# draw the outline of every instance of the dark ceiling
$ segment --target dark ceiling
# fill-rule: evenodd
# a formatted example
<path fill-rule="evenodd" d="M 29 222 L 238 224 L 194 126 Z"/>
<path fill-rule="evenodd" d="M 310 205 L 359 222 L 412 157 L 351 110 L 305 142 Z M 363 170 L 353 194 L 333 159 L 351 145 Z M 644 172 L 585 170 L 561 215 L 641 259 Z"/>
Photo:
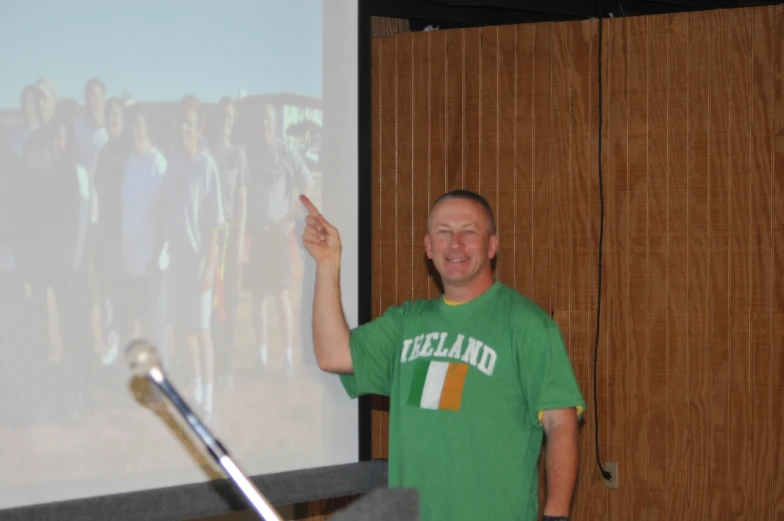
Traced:
<path fill-rule="evenodd" d="M 418 31 L 430 25 L 443 29 L 464 27 L 556 21 L 578 20 L 596 17 L 599 7 L 598 0 L 369 0 L 371 15 L 405 19 L 409 20 L 411 30 Z M 633 16 L 715 9 L 720 9 L 780 4 L 782 0 L 662 0 L 655 1 L 629 0 L 601 0 L 603 16 Z"/>

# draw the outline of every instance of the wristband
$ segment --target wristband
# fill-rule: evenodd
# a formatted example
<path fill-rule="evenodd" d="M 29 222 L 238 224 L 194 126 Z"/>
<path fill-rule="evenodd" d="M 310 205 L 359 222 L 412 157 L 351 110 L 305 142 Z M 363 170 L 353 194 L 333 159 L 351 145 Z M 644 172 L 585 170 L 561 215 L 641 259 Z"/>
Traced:
<path fill-rule="evenodd" d="M 543 515 L 542 521 L 569 521 L 569 518 L 565 516 L 549 516 L 545 515 L 544 517 Z"/>

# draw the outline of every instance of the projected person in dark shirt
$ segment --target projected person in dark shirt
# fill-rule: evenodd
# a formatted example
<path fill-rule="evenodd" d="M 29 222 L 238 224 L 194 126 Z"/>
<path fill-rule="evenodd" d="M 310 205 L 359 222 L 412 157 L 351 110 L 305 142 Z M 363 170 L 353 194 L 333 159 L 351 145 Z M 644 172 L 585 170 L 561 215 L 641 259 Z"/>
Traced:
<path fill-rule="evenodd" d="M 85 367 L 92 359 L 91 355 L 94 344 L 92 333 L 92 310 L 84 251 L 90 212 L 90 183 L 86 169 L 79 164 L 77 158 L 77 146 L 73 129 L 73 115 L 69 107 L 61 106 L 49 127 L 51 163 L 41 176 L 38 205 L 35 211 L 45 219 L 42 228 L 42 238 L 45 242 L 37 251 L 43 258 L 47 279 L 54 293 L 62 348 L 62 361 L 65 365 L 63 375 L 67 377 L 66 386 L 73 392 L 83 396 L 89 384 L 72 379 L 72 375 L 80 374 L 75 367 Z"/>
<path fill-rule="evenodd" d="M 215 309 L 212 316 L 213 339 L 217 348 L 216 359 L 216 375 L 220 383 L 230 390 L 233 386 L 233 375 L 234 355 L 236 348 L 236 313 L 239 302 L 239 282 L 240 266 L 244 262 L 245 246 L 244 238 L 246 211 L 248 164 L 244 148 L 233 143 L 231 139 L 236 120 L 236 104 L 230 98 L 223 98 L 219 102 L 213 116 L 209 144 L 209 152 L 216 161 L 220 182 L 225 224 L 220 227 L 218 242 L 220 254 L 220 261 L 216 281 L 221 285 L 216 288 Z"/>
<path fill-rule="evenodd" d="M 214 355 L 210 329 L 213 294 L 214 273 L 218 263 L 217 239 L 219 226 L 225 222 L 217 167 L 212 157 L 201 148 L 204 126 L 204 117 L 201 105 L 190 96 L 181 105 L 181 142 L 167 159 L 168 163 L 161 194 L 163 237 L 164 243 L 159 265 L 166 271 L 165 312 L 166 322 L 173 333 L 170 337 L 176 346 L 186 344 L 191 352 L 194 372 L 192 392 L 193 399 L 202 406 L 206 419 L 211 417 L 213 406 L 213 377 Z"/>
<path fill-rule="evenodd" d="M 277 316 L 282 318 L 281 333 L 289 374 L 293 371 L 293 353 L 295 326 L 291 298 L 292 260 L 289 239 L 294 228 L 295 213 L 300 208 L 294 203 L 299 194 L 308 194 L 313 184 L 312 176 L 299 154 L 278 137 L 277 129 L 278 125 L 276 108 L 268 103 L 264 108 L 260 142 L 249 155 L 250 171 L 248 186 L 248 210 L 247 227 L 251 240 L 251 253 L 245 276 L 258 308 L 259 326 L 256 331 L 259 344 L 259 355 L 264 366 L 268 365 L 270 336 L 269 305 L 277 304 Z M 275 349 L 277 355 L 283 350 Z"/>
<path fill-rule="evenodd" d="M 114 303 L 123 298 L 122 289 L 121 225 L 122 219 L 122 211 L 121 189 L 125 164 L 130 151 L 130 132 L 126 129 L 125 118 L 125 103 L 117 98 L 110 98 L 106 104 L 106 128 L 109 142 L 99 151 L 94 177 L 94 192 L 100 203 L 98 210 L 98 221 L 95 228 L 96 254 L 95 263 L 98 282 L 98 292 L 101 296 L 102 304 L 101 314 L 102 322 L 102 360 L 104 364 L 110 364 L 115 360 L 119 352 L 119 339 L 114 322 L 116 318 Z"/>
<path fill-rule="evenodd" d="M 45 360 L 47 355 L 52 359 L 57 359 L 57 352 L 53 350 L 48 333 L 49 319 L 47 288 L 49 284 L 46 260 L 40 253 L 46 251 L 45 230 L 47 223 L 46 213 L 41 213 L 47 206 L 41 206 L 45 175 L 51 163 L 51 133 L 50 124 L 58 103 L 57 93 L 52 80 L 42 78 L 36 82 L 34 88 L 38 125 L 36 129 L 32 131 L 24 142 L 19 165 L 20 173 L 20 189 L 19 198 L 22 211 L 19 227 L 17 258 L 20 275 L 25 282 L 27 297 L 23 307 L 24 317 L 23 321 L 28 331 L 28 343 L 37 350 L 42 350 L 48 347 L 48 352 L 34 352 Z"/>

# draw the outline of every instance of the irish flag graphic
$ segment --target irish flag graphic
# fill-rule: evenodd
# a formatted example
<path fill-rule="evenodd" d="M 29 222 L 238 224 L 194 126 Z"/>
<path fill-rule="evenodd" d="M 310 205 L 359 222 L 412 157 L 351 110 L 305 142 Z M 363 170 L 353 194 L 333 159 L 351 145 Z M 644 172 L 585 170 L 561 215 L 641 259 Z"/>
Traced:
<path fill-rule="evenodd" d="M 460 411 L 463 388 L 469 365 L 463 363 L 418 359 L 415 363 L 414 371 L 409 394 L 408 405 L 427 409 Z"/>

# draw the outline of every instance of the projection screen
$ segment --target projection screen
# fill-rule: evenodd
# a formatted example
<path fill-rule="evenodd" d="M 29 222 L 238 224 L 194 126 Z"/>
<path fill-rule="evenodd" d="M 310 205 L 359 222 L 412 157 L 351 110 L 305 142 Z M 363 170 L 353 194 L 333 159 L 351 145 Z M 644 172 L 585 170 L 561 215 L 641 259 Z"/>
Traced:
<path fill-rule="evenodd" d="M 172 382 L 251 476 L 358 461 L 358 402 L 347 399 L 336 377 L 320 372 L 313 357 L 311 329 L 314 265 L 300 243 L 305 214 L 297 196 L 305 192 L 340 231 L 343 242 L 343 299 L 349 326 L 357 325 L 358 218 L 357 201 L 357 0 L 261 0 L 133 2 L 31 0 L 5 9 L 0 22 L 0 71 L 0 285 L 0 445 L 4 448 L 0 479 L 0 509 L 206 481 L 218 476 L 155 395 L 132 378 L 121 352 L 132 338 L 145 337 L 157 345 Z"/>

